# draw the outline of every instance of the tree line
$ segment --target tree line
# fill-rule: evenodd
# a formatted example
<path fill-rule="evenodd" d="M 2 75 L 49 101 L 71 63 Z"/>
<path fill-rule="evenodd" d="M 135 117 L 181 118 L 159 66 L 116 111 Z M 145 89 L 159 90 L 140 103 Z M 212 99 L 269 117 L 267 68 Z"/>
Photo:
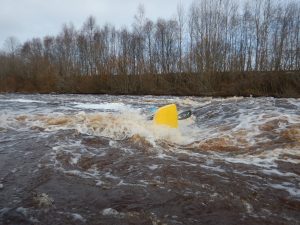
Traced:
<path fill-rule="evenodd" d="M 65 24 L 58 36 L 48 36 L 41 38 L 35 38 L 20 44 L 12 36 L 5 41 L 5 51 L 0 52 L 0 91 L 16 91 L 20 90 L 37 91 L 55 91 L 76 92 L 80 85 L 85 85 L 84 92 L 108 92 L 114 89 L 118 92 L 125 93 L 140 92 L 146 88 L 150 89 L 149 83 L 155 88 L 171 86 L 175 88 L 184 85 L 196 85 L 195 89 L 210 89 L 216 79 L 214 74 L 223 73 L 239 74 L 259 72 L 300 71 L 300 6 L 299 1 L 288 0 L 283 2 L 268 0 L 261 0 L 247 1 L 241 4 L 233 0 L 196 0 L 186 9 L 179 3 L 176 14 L 170 19 L 159 18 L 155 22 L 146 17 L 144 6 L 140 5 L 134 18 L 134 22 L 130 28 L 125 27 L 118 29 L 111 25 L 98 26 L 94 17 L 90 16 L 79 30 L 71 24 Z"/>

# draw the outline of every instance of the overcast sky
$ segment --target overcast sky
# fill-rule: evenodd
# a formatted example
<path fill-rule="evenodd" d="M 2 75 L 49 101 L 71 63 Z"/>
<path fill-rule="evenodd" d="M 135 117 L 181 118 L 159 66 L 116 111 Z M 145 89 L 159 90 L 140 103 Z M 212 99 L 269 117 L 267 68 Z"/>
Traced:
<path fill-rule="evenodd" d="M 155 20 L 159 17 L 167 19 L 176 15 L 177 7 L 180 0 L 0 0 L 0 48 L 3 48 L 4 40 L 11 36 L 15 36 L 21 43 L 34 37 L 43 37 L 47 35 L 57 35 L 60 31 L 64 23 L 72 22 L 77 29 L 81 27 L 85 20 L 91 15 L 95 17 L 98 25 L 103 25 L 109 23 L 119 28 L 124 25 L 130 27 L 139 4 L 144 5 L 146 17 Z M 181 0 L 183 6 L 187 10 L 194 0 Z"/>

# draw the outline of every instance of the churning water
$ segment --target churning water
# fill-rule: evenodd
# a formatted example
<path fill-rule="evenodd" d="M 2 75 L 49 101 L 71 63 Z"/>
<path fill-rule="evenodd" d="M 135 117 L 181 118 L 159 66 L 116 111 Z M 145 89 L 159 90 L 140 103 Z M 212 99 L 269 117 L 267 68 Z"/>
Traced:
<path fill-rule="evenodd" d="M 35 95 L 1 94 L 0 99 L 0 224 L 171 224 L 300 224 L 300 99 L 251 98 L 222 98 L 130 96 L 90 95 Z M 176 103 L 179 111 L 192 109 L 193 115 L 189 119 L 180 121 L 178 130 L 156 126 L 147 119 L 152 109 L 170 103 Z"/>

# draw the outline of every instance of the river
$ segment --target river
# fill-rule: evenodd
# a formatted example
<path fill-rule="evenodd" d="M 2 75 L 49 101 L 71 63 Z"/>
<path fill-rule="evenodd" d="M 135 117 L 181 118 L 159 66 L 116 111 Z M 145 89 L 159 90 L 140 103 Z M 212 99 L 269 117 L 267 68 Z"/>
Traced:
<path fill-rule="evenodd" d="M 227 98 L 213 98 L 158 96 L 67 95 L 42 95 L 0 94 L 0 224 L 134 224 L 164 225 L 191 224 L 300 224 L 300 99 L 250 98 L 237 97 Z M 190 118 L 180 121 L 178 129 L 157 126 L 147 119 L 154 107 L 158 107 L 175 102 L 179 111 L 192 110 L 193 114 Z"/>

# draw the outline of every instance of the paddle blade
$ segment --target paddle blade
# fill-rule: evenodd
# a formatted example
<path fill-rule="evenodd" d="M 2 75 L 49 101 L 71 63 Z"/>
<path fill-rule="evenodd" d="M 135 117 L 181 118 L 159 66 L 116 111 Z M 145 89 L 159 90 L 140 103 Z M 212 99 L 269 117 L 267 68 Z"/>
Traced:
<path fill-rule="evenodd" d="M 186 110 L 188 111 L 180 112 L 182 113 L 178 114 L 178 118 L 179 120 L 183 120 L 188 118 L 191 117 L 192 113 L 192 111 L 190 110 Z"/>
<path fill-rule="evenodd" d="M 158 125 L 164 125 L 173 128 L 178 128 L 178 116 L 177 109 L 175 104 L 171 104 L 162 107 L 157 110 L 154 116 L 154 123 Z"/>

